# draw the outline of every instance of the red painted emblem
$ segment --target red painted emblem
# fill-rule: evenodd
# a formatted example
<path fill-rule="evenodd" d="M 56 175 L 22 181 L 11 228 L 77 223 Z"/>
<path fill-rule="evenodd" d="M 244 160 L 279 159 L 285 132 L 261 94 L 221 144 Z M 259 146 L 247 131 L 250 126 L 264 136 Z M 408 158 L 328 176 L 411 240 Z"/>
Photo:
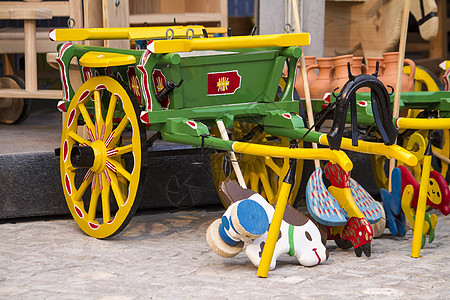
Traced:
<path fill-rule="evenodd" d="M 134 95 L 135 95 L 140 106 L 142 106 L 142 97 L 139 84 L 138 78 L 135 72 L 135 68 L 130 66 L 131 67 L 128 67 L 127 75 L 128 77 L 129 85 Z"/>
<path fill-rule="evenodd" d="M 212 73 L 208 73 L 208 96 L 222 95 L 226 95 L 235 94 L 236 90 L 240 88 L 241 84 L 241 77 L 236 69 L 232 71 Z"/>
<path fill-rule="evenodd" d="M 163 73 L 159 69 L 155 69 L 152 74 L 153 81 L 156 91 L 157 95 L 165 86 L 166 79 Z M 168 108 L 170 101 L 169 97 L 165 97 L 160 103 L 163 108 Z"/>

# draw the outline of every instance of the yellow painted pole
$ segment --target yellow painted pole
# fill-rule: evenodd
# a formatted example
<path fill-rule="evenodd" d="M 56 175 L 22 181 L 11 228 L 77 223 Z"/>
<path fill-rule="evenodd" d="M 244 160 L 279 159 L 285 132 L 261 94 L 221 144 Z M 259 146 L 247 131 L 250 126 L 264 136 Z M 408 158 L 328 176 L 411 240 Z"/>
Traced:
<path fill-rule="evenodd" d="M 290 148 L 278 146 L 273 146 L 240 142 L 235 142 L 233 145 L 233 151 L 239 153 L 261 156 L 280 157 L 299 159 L 316 159 L 329 160 L 338 164 L 346 171 L 351 171 L 353 167 L 353 164 L 346 154 L 346 153 L 340 150 L 333 150 L 321 148 L 320 149 L 298 148 Z"/>
<path fill-rule="evenodd" d="M 222 37 L 214 38 L 192 39 L 188 40 L 184 39 L 160 40 L 150 41 L 147 46 L 148 50 L 153 53 L 160 53 L 183 52 L 209 50 L 217 50 L 238 49 L 249 48 L 272 47 L 283 47 L 308 45 L 310 41 L 310 37 L 308 33 L 297 33 L 293 34 L 275 34 L 271 35 L 249 36 Z"/>
<path fill-rule="evenodd" d="M 407 118 L 401 117 L 396 120 L 396 126 L 400 129 L 416 129 L 423 130 L 444 129 L 450 129 L 450 118 L 441 118 L 427 119 L 411 118 Z"/>
<path fill-rule="evenodd" d="M 291 164 L 292 158 L 290 161 L 290 168 L 288 172 L 281 185 L 276 204 L 275 210 L 272 221 L 270 225 L 267 237 L 265 242 L 263 251 L 261 256 L 261 260 L 257 272 L 258 276 L 266 278 L 268 274 L 273 256 L 274 251 L 278 237 L 281 225 L 285 210 L 288 200 L 292 182 L 294 176 L 292 173 L 293 168 L 293 164 Z"/>
<path fill-rule="evenodd" d="M 192 29 L 196 37 L 203 35 L 202 29 L 206 27 L 195 25 L 197 26 L 171 26 L 149 27 L 111 28 L 93 28 L 71 29 L 54 29 L 50 30 L 49 35 L 50 40 L 55 41 L 71 41 L 94 40 L 128 39 L 130 40 L 156 38 L 165 39 L 168 34 L 169 38 L 173 33 L 173 38 L 186 38 L 186 34 L 187 30 Z"/>
<path fill-rule="evenodd" d="M 420 187 L 417 206 L 416 211 L 416 215 L 413 235 L 413 239 L 411 253 L 411 257 L 416 258 L 420 258 L 421 243 L 422 245 L 423 228 L 424 224 L 426 207 L 427 191 L 431 166 L 432 154 L 431 147 L 431 143 L 429 142 L 424 156 L 423 163 L 423 167 L 421 176 Z"/>
<path fill-rule="evenodd" d="M 394 97 L 393 112 L 393 117 L 396 118 L 399 116 L 399 111 L 401 90 L 401 86 L 403 70 L 404 59 L 406 46 L 407 33 L 409 17 L 410 9 L 410 0 L 404 0 L 403 14 L 402 17 L 401 32 L 399 46 L 399 56 L 397 69 L 396 88 Z M 392 189 L 391 184 L 391 177 L 392 171 L 395 167 L 395 159 L 390 159 L 389 170 L 389 191 L 393 190 Z"/>

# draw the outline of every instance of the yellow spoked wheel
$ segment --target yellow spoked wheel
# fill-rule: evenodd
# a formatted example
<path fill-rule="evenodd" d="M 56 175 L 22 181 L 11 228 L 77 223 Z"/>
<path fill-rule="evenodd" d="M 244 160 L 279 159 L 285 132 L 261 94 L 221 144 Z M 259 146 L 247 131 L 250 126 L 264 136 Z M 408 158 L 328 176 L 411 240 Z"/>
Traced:
<path fill-rule="evenodd" d="M 90 79 L 81 86 L 74 96 L 67 111 L 62 133 L 60 163 L 61 177 L 65 198 L 73 217 L 79 226 L 86 234 L 98 238 L 104 238 L 112 236 L 123 230 L 133 216 L 142 197 L 143 188 L 147 158 L 145 154 L 146 148 L 146 138 L 145 129 L 139 118 L 140 109 L 134 96 L 126 86 L 110 77 L 104 76 L 98 76 Z M 78 120 L 85 122 L 88 137 L 84 139 L 83 134 L 77 132 Z"/>
<path fill-rule="evenodd" d="M 236 155 L 246 183 L 247 188 L 259 193 L 272 204 L 276 202 L 276 196 L 280 186 L 289 168 L 289 159 L 285 158 L 277 158 L 265 156 L 242 155 L 237 153 Z M 255 124 L 239 122 L 235 122 L 235 127 L 231 130 L 232 140 L 243 140 L 250 143 L 289 147 L 289 141 L 285 138 L 281 138 L 269 135 L 266 132 L 258 130 Z M 230 160 L 226 153 L 216 153 L 210 155 L 210 160 L 212 175 L 217 189 L 219 183 L 228 177 L 234 180 L 235 174 L 232 169 Z M 303 167 L 303 160 L 297 160 L 295 175 L 295 180 L 292 186 L 289 203 L 293 204 L 295 200 L 300 186 Z M 217 130 L 213 129 L 213 134 L 218 135 Z"/>
<path fill-rule="evenodd" d="M 448 162 L 439 158 L 436 154 L 441 155 L 447 158 L 450 157 L 450 130 L 435 130 L 434 133 L 435 137 L 432 146 L 433 153 L 434 153 L 432 161 L 432 169 L 440 173 L 445 179 L 449 168 Z M 416 156 L 418 160 L 418 164 L 415 166 L 406 166 L 411 172 L 416 179 L 420 182 L 420 178 L 422 169 L 424 154 L 427 144 L 428 144 L 427 131 L 419 130 L 410 135 L 408 138 L 402 141 L 402 146 Z M 389 160 L 383 156 L 373 155 L 371 157 L 372 168 L 377 186 L 379 189 L 383 188 L 388 189 L 388 180 Z M 400 162 L 397 162 L 397 165 L 404 165 Z"/>

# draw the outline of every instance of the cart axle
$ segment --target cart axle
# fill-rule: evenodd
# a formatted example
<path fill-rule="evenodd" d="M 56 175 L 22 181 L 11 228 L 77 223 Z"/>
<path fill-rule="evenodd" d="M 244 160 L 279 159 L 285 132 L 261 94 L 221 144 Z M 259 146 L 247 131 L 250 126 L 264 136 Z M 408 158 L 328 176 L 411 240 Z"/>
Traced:
<path fill-rule="evenodd" d="M 71 153 L 71 162 L 74 168 L 90 168 L 93 166 L 95 158 L 94 154 L 94 150 L 89 146 L 73 146 Z"/>

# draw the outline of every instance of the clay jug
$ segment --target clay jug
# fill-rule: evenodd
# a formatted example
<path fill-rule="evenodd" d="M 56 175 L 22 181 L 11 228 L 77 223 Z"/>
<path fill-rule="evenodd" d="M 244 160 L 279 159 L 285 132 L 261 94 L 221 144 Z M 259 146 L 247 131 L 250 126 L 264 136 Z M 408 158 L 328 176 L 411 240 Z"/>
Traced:
<path fill-rule="evenodd" d="M 383 74 L 379 79 L 383 82 L 386 87 L 389 85 L 393 87 L 395 91 L 398 57 L 398 52 L 383 53 L 384 66 L 384 70 Z M 403 73 L 402 78 L 401 91 L 414 91 L 414 82 L 415 68 L 415 64 L 412 60 L 408 59 L 404 59 L 404 62 L 411 66 L 411 72 L 409 76 L 402 72 Z M 391 88 L 388 88 L 389 93 Z"/>
<path fill-rule="evenodd" d="M 297 66 L 299 68 L 297 77 L 296 78 L 294 86 L 300 98 L 305 98 L 304 86 L 302 73 L 300 60 L 299 59 Z M 316 80 L 317 76 L 316 71 L 315 73 L 314 69 L 310 69 L 307 72 L 308 81 L 310 88 L 312 83 Z M 305 61 L 305 65 L 307 68 L 310 66 L 314 65 L 316 61 L 316 57 L 314 56 L 306 56 L 304 57 Z"/>
<path fill-rule="evenodd" d="M 343 56 L 338 56 L 333 58 L 333 62 L 335 73 L 335 77 L 330 86 L 330 90 L 333 91 L 335 90 L 335 93 L 339 93 L 342 88 L 344 85 L 348 80 L 348 69 L 347 65 L 349 62 L 352 68 L 353 62 L 353 55 L 341 55 Z"/>
<path fill-rule="evenodd" d="M 365 74 L 367 70 L 366 65 L 362 63 L 364 58 L 362 56 L 360 57 L 353 57 L 352 72 L 352 74 L 356 76 L 356 75 Z"/>
<path fill-rule="evenodd" d="M 311 98 L 316 99 L 322 99 L 325 93 L 330 93 L 330 83 L 334 80 L 333 63 L 332 58 L 316 58 L 317 64 L 308 67 L 307 69 L 308 73 L 310 70 L 319 69 L 318 75 L 315 81 L 311 84 L 310 88 Z"/>
<path fill-rule="evenodd" d="M 378 77 L 382 75 L 383 74 L 384 66 L 384 62 L 382 57 L 368 57 L 367 60 L 367 73 L 365 74 L 371 74 L 375 73 L 376 68 L 376 64 L 378 61 L 379 65 L 378 72 Z"/>

